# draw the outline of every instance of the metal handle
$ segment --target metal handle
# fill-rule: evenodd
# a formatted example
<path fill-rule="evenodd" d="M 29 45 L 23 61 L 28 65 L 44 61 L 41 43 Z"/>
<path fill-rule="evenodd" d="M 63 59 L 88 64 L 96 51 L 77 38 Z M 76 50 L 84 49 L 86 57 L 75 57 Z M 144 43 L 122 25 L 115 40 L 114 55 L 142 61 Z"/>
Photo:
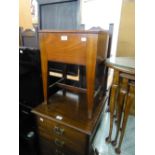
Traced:
<path fill-rule="evenodd" d="M 56 139 L 55 140 L 55 144 L 60 147 L 63 147 L 65 143 L 66 142 Z"/>
<path fill-rule="evenodd" d="M 59 135 L 63 135 L 64 131 L 64 129 L 62 128 L 58 128 L 60 127 L 55 126 L 54 129 L 53 129 L 55 134 Z"/>
<path fill-rule="evenodd" d="M 56 149 L 55 153 L 56 151 L 56 155 L 66 155 L 61 151 Z"/>

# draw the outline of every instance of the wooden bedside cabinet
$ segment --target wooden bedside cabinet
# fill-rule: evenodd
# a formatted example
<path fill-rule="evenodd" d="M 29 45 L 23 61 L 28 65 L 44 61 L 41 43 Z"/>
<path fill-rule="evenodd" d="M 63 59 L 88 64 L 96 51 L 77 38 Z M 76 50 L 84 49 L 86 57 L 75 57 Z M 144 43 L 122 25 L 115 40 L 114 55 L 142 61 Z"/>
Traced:
<path fill-rule="evenodd" d="M 97 97 L 98 99 L 98 94 L 103 91 L 104 83 L 104 79 L 103 75 L 96 76 L 97 69 L 98 71 L 99 69 L 98 65 L 103 64 L 100 68 L 100 72 L 104 71 L 104 60 L 106 59 L 107 55 L 109 36 L 109 35 L 108 31 L 96 31 L 92 30 L 86 31 L 87 30 L 66 31 L 57 31 L 43 30 L 39 32 L 40 42 L 41 55 L 42 69 L 43 84 L 44 92 L 44 98 L 45 102 L 48 102 L 48 86 L 47 82 L 48 70 L 48 62 L 50 61 L 62 63 L 67 64 L 71 64 L 84 66 L 86 71 L 86 75 L 84 75 L 86 80 L 86 88 L 80 89 L 82 88 L 76 87 L 73 88 L 68 85 L 64 84 L 63 85 L 57 82 L 53 85 L 51 86 L 58 85 L 67 89 L 85 93 L 87 98 L 86 103 L 87 101 L 88 113 L 88 118 L 92 119 L 92 114 L 94 106 L 94 101 Z M 100 83 L 97 89 L 95 90 L 96 85 L 95 80 L 100 77 Z M 62 78 L 65 82 L 66 76 Z"/>

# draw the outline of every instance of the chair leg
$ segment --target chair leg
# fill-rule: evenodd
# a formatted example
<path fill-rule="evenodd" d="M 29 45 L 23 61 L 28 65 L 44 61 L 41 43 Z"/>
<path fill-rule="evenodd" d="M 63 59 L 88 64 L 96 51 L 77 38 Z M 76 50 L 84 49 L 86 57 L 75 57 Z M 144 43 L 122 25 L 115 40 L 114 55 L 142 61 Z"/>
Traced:
<path fill-rule="evenodd" d="M 134 96 L 134 85 L 130 85 L 129 94 L 128 92 L 127 101 L 125 107 L 123 121 L 122 125 L 122 129 L 121 136 L 120 137 L 118 146 L 115 150 L 116 153 L 119 154 L 121 153 L 121 148 L 122 140 L 123 140 L 126 127 L 126 125 L 128 118 L 131 106 L 133 104 Z"/>

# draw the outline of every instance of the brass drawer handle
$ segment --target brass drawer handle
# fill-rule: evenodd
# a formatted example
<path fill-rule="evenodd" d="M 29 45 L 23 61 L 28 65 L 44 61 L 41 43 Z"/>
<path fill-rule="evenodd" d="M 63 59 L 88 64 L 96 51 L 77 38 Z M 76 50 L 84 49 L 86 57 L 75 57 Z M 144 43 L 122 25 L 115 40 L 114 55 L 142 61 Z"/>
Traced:
<path fill-rule="evenodd" d="M 66 142 L 56 139 L 55 140 L 55 144 L 60 147 L 63 147 L 65 143 Z"/>
<path fill-rule="evenodd" d="M 56 149 L 55 153 L 57 154 L 55 155 L 66 155 L 61 151 Z"/>
<path fill-rule="evenodd" d="M 62 128 L 58 128 L 60 127 L 55 126 L 54 129 L 53 129 L 55 134 L 59 135 L 63 135 L 64 131 L 64 129 Z"/>

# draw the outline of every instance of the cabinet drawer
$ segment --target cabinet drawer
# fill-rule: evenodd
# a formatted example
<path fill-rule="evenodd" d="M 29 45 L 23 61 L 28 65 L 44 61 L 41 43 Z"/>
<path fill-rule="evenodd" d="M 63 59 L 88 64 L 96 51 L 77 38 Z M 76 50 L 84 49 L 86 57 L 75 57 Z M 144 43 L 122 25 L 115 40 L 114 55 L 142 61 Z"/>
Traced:
<path fill-rule="evenodd" d="M 48 33 L 43 35 L 45 35 L 45 40 L 47 55 L 47 59 L 53 61 L 62 62 L 62 59 L 64 63 L 68 63 L 77 64 L 81 63 L 81 65 L 84 65 L 86 62 L 86 48 L 87 36 L 84 34 L 69 34 L 65 33 L 63 34 L 61 33 L 51 34 Z"/>
<path fill-rule="evenodd" d="M 60 147 L 58 147 L 52 142 L 47 140 L 47 139 L 40 137 L 39 139 L 40 145 L 40 149 L 41 155 L 83 155 L 83 154 L 76 152 L 73 151 L 68 149 L 68 150 L 64 148 Z"/>
<path fill-rule="evenodd" d="M 47 139 L 53 143 L 57 146 L 59 147 L 60 144 L 60 148 L 62 144 L 62 148 L 66 149 L 67 150 L 74 150 L 80 153 L 84 154 L 86 145 L 86 135 L 64 125 L 62 125 L 53 121 L 46 119 L 42 117 L 37 117 L 38 129 L 38 131 L 39 135 Z"/>

